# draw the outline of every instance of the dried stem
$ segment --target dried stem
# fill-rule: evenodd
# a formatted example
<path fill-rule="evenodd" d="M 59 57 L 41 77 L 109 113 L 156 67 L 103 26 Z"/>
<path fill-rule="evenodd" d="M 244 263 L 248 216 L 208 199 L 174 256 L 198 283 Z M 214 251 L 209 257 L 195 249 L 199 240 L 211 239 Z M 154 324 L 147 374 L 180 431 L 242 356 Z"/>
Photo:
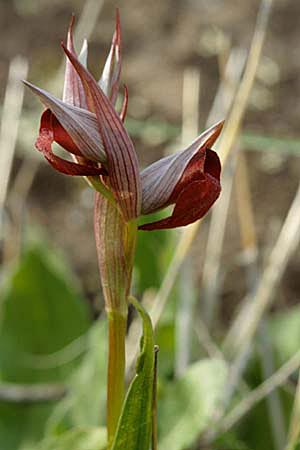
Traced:
<path fill-rule="evenodd" d="M 187 258 L 179 278 L 179 289 L 180 295 L 176 306 L 177 310 L 176 314 L 175 333 L 176 350 L 175 361 L 175 372 L 176 376 L 180 376 L 185 370 L 189 363 L 190 355 L 190 349 L 192 326 L 194 305 L 196 300 L 194 285 L 194 273 L 190 258 Z M 199 120 L 199 106 L 200 84 L 200 71 L 191 68 L 184 70 L 183 79 L 182 106 L 182 118 L 181 143 L 183 147 L 198 134 Z"/>
<path fill-rule="evenodd" d="M 223 164 L 225 164 L 238 134 L 242 122 L 260 58 L 268 20 L 272 3 L 272 0 L 263 0 L 261 5 L 253 38 L 246 66 L 242 80 L 234 100 L 233 106 L 227 119 L 226 124 L 219 142 L 220 156 Z M 156 297 L 150 314 L 152 319 L 153 326 L 155 327 L 160 317 L 178 275 L 181 265 L 185 258 L 197 233 L 202 221 L 199 221 L 186 228 L 182 234 L 174 255 L 160 289 Z M 227 111 L 223 111 L 225 116 Z"/>
<path fill-rule="evenodd" d="M 7 193 L 8 186 L 12 165 L 15 150 L 22 107 L 23 103 L 24 89 L 21 79 L 26 77 L 28 69 L 28 61 L 18 56 L 10 62 L 7 86 L 4 101 L 2 115 L 0 135 L 0 228 L 3 220 L 2 215 Z"/>
<path fill-rule="evenodd" d="M 247 347 L 256 333 L 259 324 L 266 310 L 270 305 L 274 297 L 275 292 L 289 260 L 299 243 L 300 239 L 300 183 L 297 191 L 276 243 L 269 256 L 267 265 L 261 276 L 255 296 L 250 296 L 234 322 L 225 341 L 227 350 L 232 354 L 243 351 L 243 348 Z"/>
<path fill-rule="evenodd" d="M 203 310 L 206 323 L 209 329 L 217 316 L 218 299 L 221 286 L 221 260 L 223 244 L 225 236 L 226 225 L 229 209 L 235 169 L 236 163 L 236 155 L 229 161 L 230 166 L 224 170 L 222 181 L 222 195 L 212 211 L 209 231 L 204 261 L 202 286 L 203 294 Z M 246 60 L 246 52 L 241 49 L 234 49 L 230 52 L 223 76 L 224 82 L 224 89 L 218 92 L 208 119 L 210 125 L 213 116 L 218 116 L 220 110 L 224 110 L 226 104 L 231 106 L 231 104 L 237 89 Z"/>
<path fill-rule="evenodd" d="M 209 330 L 212 328 L 218 316 L 219 293 L 221 289 L 221 262 L 222 252 L 225 235 L 227 218 L 228 216 L 235 170 L 236 164 L 236 154 L 228 163 L 223 174 L 222 193 L 221 197 L 213 209 L 211 219 L 204 261 L 202 294 L 203 300 L 203 310 L 205 322 Z"/>
<path fill-rule="evenodd" d="M 221 422 L 218 432 L 224 433 L 230 429 L 259 402 L 272 392 L 276 388 L 284 384 L 287 380 L 300 366 L 300 351 L 299 351 L 277 371 L 269 378 L 254 390 L 231 410 L 224 418 Z"/>
<path fill-rule="evenodd" d="M 248 170 L 246 155 L 242 153 L 239 155 L 239 159 L 236 176 L 236 188 L 235 192 L 237 203 L 237 207 L 243 254 L 243 261 L 246 273 L 248 292 L 255 294 L 257 288 L 259 271 L 258 266 L 258 250 L 255 226 L 254 211 L 251 199 Z M 286 434 L 284 418 L 280 397 L 278 392 L 275 389 L 267 398 L 267 403 L 273 437 L 274 445 L 278 450 L 282 450 L 286 438 Z M 261 323 L 259 333 L 259 343 L 261 364 L 264 379 L 268 379 L 274 373 L 275 367 L 273 353 L 267 330 L 263 323 Z M 236 380 L 237 386 L 243 373 L 243 369 L 237 375 Z M 246 353 L 251 354 L 251 347 L 249 346 Z"/>

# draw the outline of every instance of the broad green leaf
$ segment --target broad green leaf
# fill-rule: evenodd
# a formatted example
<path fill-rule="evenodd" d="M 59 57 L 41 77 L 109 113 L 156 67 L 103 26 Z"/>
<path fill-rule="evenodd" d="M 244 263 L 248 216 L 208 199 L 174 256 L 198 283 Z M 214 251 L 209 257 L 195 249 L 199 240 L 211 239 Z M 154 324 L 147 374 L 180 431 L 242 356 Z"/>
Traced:
<path fill-rule="evenodd" d="M 1 300 L 0 341 L 0 377 L 4 382 L 26 384 L 43 383 L 65 383 L 78 362 L 78 357 L 65 363 L 45 365 L 45 361 L 67 346 L 85 333 L 89 325 L 87 307 L 81 298 L 74 280 L 70 278 L 60 259 L 47 250 L 35 245 L 25 252 L 18 266 L 6 281 L 6 285 Z M 44 403 L 30 404 L 26 403 L 13 404 L 6 402 L 0 402 L 0 449 L 15 450 L 23 448 L 27 445 L 32 445 L 43 436 L 45 424 L 56 402 L 49 401 Z"/>
<path fill-rule="evenodd" d="M 34 443 L 38 442 L 43 436 L 43 429 L 46 421 L 51 411 L 52 403 L 36 404 L 13 404 L 2 402 L 0 402 L 0 448 L 4 450 L 24 450 L 29 447 L 33 447 Z"/>
<path fill-rule="evenodd" d="M 72 375 L 68 387 L 68 395 L 58 403 L 49 419 L 47 426 L 47 432 L 50 434 L 57 434 L 70 428 L 85 427 L 95 427 L 99 424 L 104 424 L 105 418 L 106 386 L 107 356 L 107 324 L 105 320 L 99 320 L 90 329 L 88 335 L 86 352 L 78 367 Z"/>
<path fill-rule="evenodd" d="M 47 438 L 36 447 L 33 449 L 31 448 L 27 450 L 104 450 L 106 447 L 106 428 L 87 428 L 85 429 L 76 429 L 68 431 L 56 437 Z"/>
<path fill-rule="evenodd" d="M 158 402 L 159 444 L 159 449 L 163 450 L 168 449 L 177 450 L 181 450 L 189 448 L 201 433 L 206 429 L 210 422 L 221 398 L 224 387 L 226 382 L 227 370 L 225 363 L 220 360 L 209 359 L 198 362 L 189 367 L 184 375 L 176 381 L 169 384 L 166 388 Z"/>
<path fill-rule="evenodd" d="M 80 297 L 77 291 L 65 277 L 67 273 L 63 273 L 54 266 L 53 259 L 45 250 L 39 247 L 34 247 L 26 252 L 17 270 L 13 273 L 3 298 L 2 303 L 0 330 L 0 370 L 2 379 L 11 382 L 44 382 L 64 380 L 69 367 L 40 368 L 39 363 L 43 356 L 56 352 L 72 342 L 87 330 L 89 323 L 86 306 Z"/>
<path fill-rule="evenodd" d="M 128 390 L 123 407 L 116 434 L 111 450 L 149 450 L 151 438 L 152 418 L 153 387 L 154 375 L 154 339 L 152 326 L 150 318 L 138 302 L 133 299 L 132 303 L 139 313 L 143 321 L 143 336 L 141 342 L 141 348 L 136 367 L 136 374 Z"/>

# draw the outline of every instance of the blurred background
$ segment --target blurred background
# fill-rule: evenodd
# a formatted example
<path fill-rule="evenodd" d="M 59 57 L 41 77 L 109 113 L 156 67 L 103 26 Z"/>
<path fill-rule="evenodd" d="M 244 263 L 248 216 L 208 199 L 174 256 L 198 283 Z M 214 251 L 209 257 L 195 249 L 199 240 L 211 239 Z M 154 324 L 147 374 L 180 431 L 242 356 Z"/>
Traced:
<path fill-rule="evenodd" d="M 30 92 L 24 92 L 20 79 L 26 79 L 60 97 L 62 93 L 64 61 L 60 41 L 65 39 L 71 13 L 76 15 L 75 37 L 78 51 L 85 36 L 89 42 L 89 69 L 99 78 L 113 35 L 116 5 L 120 8 L 123 42 L 122 80 L 129 88 L 129 105 L 126 125 L 135 143 L 141 167 L 187 146 L 205 127 L 220 119 L 226 118 L 225 136 L 216 148 L 223 160 L 223 193 L 212 212 L 201 224 L 184 229 L 149 233 L 140 231 L 132 290 L 159 321 L 157 340 L 161 348 L 159 360 L 161 408 L 160 416 L 161 450 L 169 445 L 176 450 L 192 448 L 245 449 L 295 449 L 299 438 L 300 406 L 294 406 L 300 362 L 300 255 L 297 249 L 300 231 L 300 194 L 298 188 L 300 167 L 299 104 L 300 85 L 299 24 L 300 4 L 292 0 L 239 1 L 235 0 L 166 0 L 159 2 L 129 0 L 117 3 L 110 0 L 52 0 L 0 0 L 0 113 L 0 283 L 0 446 L 2 450 L 28 449 L 52 449 L 51 438 L 75 427 L 104 425 L 105 331 L 102 300 L 93 233 L 93 193 L 83 180 L 65 176 L 54 171 L 34 148 L 42 106 Z M 174 406 L 169 397 L 179 389 L 186 373 L 190 380 L 191 391 L 198 399 L 184 417 L 186 396 Z M 134 332 L 129 334 L 129 352 L 134 355 Z M 96 391 L 101 392 L 99 403 L 90 407 Z M 178 420 L 183 423 L 179 437 Z M 46 443 L 37 444 L 46 435 Z"/>

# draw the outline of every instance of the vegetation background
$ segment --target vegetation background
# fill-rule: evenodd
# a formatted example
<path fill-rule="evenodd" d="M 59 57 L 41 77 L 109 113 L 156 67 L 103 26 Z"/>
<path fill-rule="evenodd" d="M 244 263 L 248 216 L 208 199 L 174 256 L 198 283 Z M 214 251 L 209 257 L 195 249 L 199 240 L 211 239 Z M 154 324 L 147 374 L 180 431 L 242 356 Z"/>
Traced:
<path fill-rule="evenodd" d="M 65 37 L 71 13 L 76 14 L 78 49 L 82 38 L 89 36 L 89 65 L 94 74 L 99 74 L 109 47 L 114 25 L 115 6 L 120 8 L 123 39 L 123 79 L 129 90 L 128 128 L 135 143 L 141 165 L 147 165 L 161 156 L 180 149 L 213 119 L 227 118 L 233 110 L 232 100 L 249 69 L 244 65 L 253 37 L 260 2 L 229 0 L 166 0 L 159 2 L 129 0 L 117 3 L 110 0 L 64 1 L 0 0 L 0 101 L 1 117 L 0 142 L 0 219 L 0 448 L 4 450 L 67 449 L 98 449 L 103 435 L 104 416 L 105 386 L 105 324 L 93 233 L 93 192 L 80 180 L 58 174 L 47 165 L 34 147 L 42 106 L 26 91 L 24 99 L 20 78 L 25 78 L 57 95 L 61 96 L 63 55 L 59 44 Z M 235 132 L 223 172 L 223 194 L 217 206 L 198 228 L 140 234 L 134 276 L 134 293 L 157 318 L 164 309 L 155 337 L 159 345 L 159 449 L 183 450 L 187 448 L 275 450 L 299 448 L 300 403 L 295 400 L 300 362 L 300 255 L 298 250 L 300 205 L 298 189 L 300 168 L 299 103 L 300 92 L 299 25 L 300 3 L 290 0 L 274 0 L 268 23 L 258 24 L 266 34 L 250 95 L 243 94 L 242 128 Z M 129 332 L 129 347 L 134 355 L 136 338 Z M 52 442 L 61 435 L 60 447 Z"/>

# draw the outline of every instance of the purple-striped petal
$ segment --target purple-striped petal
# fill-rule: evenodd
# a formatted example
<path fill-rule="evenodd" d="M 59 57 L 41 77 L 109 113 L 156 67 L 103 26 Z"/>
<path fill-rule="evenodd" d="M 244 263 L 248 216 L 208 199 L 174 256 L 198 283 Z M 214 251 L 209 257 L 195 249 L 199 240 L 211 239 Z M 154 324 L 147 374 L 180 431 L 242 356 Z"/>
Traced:
<path fill-rule="evenodd" d="M 81 80 L 68 58 L 66 58 L 66 64 L 64 84 L 63 97 L 63 102 L 82 108 L 87 109 L 84 89 Z M 67 47 L 70 52 L 76 54 L 74 46 L 73 37 L 73 27 L 75 18 L 73 14 L 69 27 L 67 37 Z"/>
<path fill-rule="evenodd" d="M 70 136 L 82 154 L 85 158 L 96 162 L 105 163 L 106 159 L 106 154 L 104 150 L 95 114 L 83 109 L 67 104 L 48 93 L 26 81 L 24 83 L 37 95 L 38 95 L 45 107 L 50 109 L 62 126 Z"/>
<path fill-rule="evenodd" d="M 63 47 L 66 53 L 80 77 L 84 87 L 85 91 L 88 109 L 96 113 L 99 130 L 107 157 L 107 168 L 109 175 L 109 182 L 116 199 L 123 213 L 125 220 L 130 220 L 139 216 L 141 208 L 141 188 L 138 161 L 133 144 L 121 120 L 117 114 L 112 104 L 92 76 L 80 63 L 74 54 L 70 53 L 64 45 Z"/>
<path fill-rule="evenodd" d="M 142 188 L 142 214 L 148 214 L 158 210 L 175 202 L 172 194 L 173 194 L 178 184 L 182 178 L 191 160 L 197 155 L 197 172 L 203 172 L 205 163 L 206 149 L 212 146 L 218 137 L 223 127 L 223 122 L 219 122 L 205 131 L 186 149 L 176 154 L 168 156 L 157 161 L 143 170 L 141 174 Z"/>
<path fill-rule="evenodd" d="M 174 228 L 190 224 L 201 218 L 205 215 L 216 200 L 221 192 L 220 177 L 221 168 L 219 159 L 217 155 L 214 151 L 207 149 L 205 153 L 204 165 L 202 155 L 197 154 L 193 157 L 180 181 L 177 185 L 170 199 L 170 203 L 175 203 L 174 209 L 170 217 L 154 222 L 141 225 L 139 229 L 148 231 L 153 230 Z"/>
<path fill-rule="evenodd" d="M 112 103 L 115 104 L 117 97 L 119 89 L 119 85 L 121 70 L 121 30 L 119 12 L 117 8 L 116 15 L 116 22 L 115 31 L 113 37 L 110 51 L 103 69 L 102 75 L 98 83 L 101 88 L 107 97 L 109 97 Z"/>
<path fill-rule="evenodd" d="M 74 154 L 78 155 L 78 150 L 72 141 L 53 115 L 50 110 L 46 110 L 43 114 L 41 120 L 41 124 L 38 137 L 35 145 L 38 150 L 42 152 L 44 156 L 53 168 L 60 172 L 69 175 L 91 176 L 108 174 L 105 170 L 90 162 L 89 161 L 78 164 L 59 157 L 52 152 L 52 144 L 55 140 Z"/>

